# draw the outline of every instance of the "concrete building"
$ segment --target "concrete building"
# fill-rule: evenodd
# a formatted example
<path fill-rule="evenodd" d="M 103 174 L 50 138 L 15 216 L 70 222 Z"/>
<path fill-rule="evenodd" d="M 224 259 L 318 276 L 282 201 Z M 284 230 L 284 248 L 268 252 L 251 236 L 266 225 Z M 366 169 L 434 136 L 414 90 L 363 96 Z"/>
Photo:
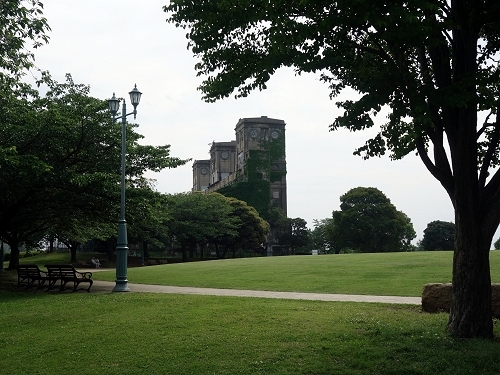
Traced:
<path fill-rule="evenodd" d="M 261 195 L 263 199 L 269 199 L 267 207 L 277 206 L 287 215 L 287 207 L 286 164 L 285 141 L 285 121 L 262 116 L 255 118 L 243 118 L 238 121 L 235 127 L 235 141 L 225 142 L 212 142 L 210 150 L 210 160 L 196 160 L 193 164 L 193 191 L 200 191 L 213 192 L 222 189 L 223 194 L 228 191 L 227 187 L 239 184 L 245 187 L 247 200 L 242 198 L 258 210 L 260 209 L 251 203 Z M 247 191 L 254 187 L 258 181 L 268 183 L 269 191 Z M 269 213 L 259 212 L 263 218 Z M 268 253 L 272 252 L 272 248 L 268 248 Z"/>
<path fill-rule="evenodd" d="M 210 150 L 210 160 L 196 160 L 193 164 L 193 191 L 203 191 L 212 192 L 234 183 L 248 181 L 254 179 L 262 179 L 270 182 L 270 191 L 271 203 L 281 208 L 286 216 L 287 208 L 285 134 L 285 124 L 283 120 L 274 119 L 263 116 L 258 118 L 243 118 L 238 121 L 235 128 L 236 141 L 226 142 L 212 142 Z M 249 174 L 250 163 L 253 159 L 259 158 L 257 169 L 253 175 Z"/>

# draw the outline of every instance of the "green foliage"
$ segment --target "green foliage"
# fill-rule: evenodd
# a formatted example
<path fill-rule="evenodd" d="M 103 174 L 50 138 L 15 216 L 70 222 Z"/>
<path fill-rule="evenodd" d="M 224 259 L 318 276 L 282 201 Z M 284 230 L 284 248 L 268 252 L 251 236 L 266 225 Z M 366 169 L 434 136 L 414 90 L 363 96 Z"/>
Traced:
<path fill-rule="evenodd" d="M 228 238 L 227 244 L 233 251 L 240 250 L 246 251 L 250 250 L 254 251 L 266 241 L 266 238 L 269 232 L 269 224 L 262 218 L 261 218 L 256 210 L 245 202 L 234 198 L 228 198 L 228 201 L 232 209 L 231 215 L 239 220 L 239 223 L 237 231 L 237 236 L 233 238 Z"/>
<path fill-rule="evenodd" d="M 249 150 L 249 156 L 246 161 L 244 177 L 237 180 L 234 184 L 226 186 L 218 190 L 218 193 L 241 200 L 254 207 L 262 218 L 269 220 L 271 207 L 271 195 L 270 188 L 272 182 L 281 181 L 282 177 L 286 174 L 286 170 L 281 168 L 279 161 L 285 156 L 285 146 L 284 135 L 280 133 L 278 139 L 260 140 L 260 150 Z"/>
<path fill-rule="evenodd" d="M 494 243 L 494 249 L 496 250 L 500 250 L 500 238 L 498 238 Z"/>
<path fill-rule="evenodd" d="M 314 220 L 314 228 L 312 232 L 312 240 L 314 245 L 314 249 L 319 249 L 320 253 L 325 254 L 337 253 L 341 250 L 339 248 L 336 252 L 333 239 L 334 233 L 334 223 L 332 218 L 325 218 L 327 219 Z"/>
<path fill-rule="evenodd" d="M 126 191 L 127 205 L 126 215 L 128 235 L 128 241 L 138 243 L 142 241 L 146 241 L 148 248 L 153 249 L 157 248 L 164 249 L 166 244 L 170 242 L 169 230 L 167 224 L 169 216 L 167 208 L 165 203 L 167 199 L 165 195 L 147 188 L 131 188 Z M 116 224 L 113 229 L 116 230 Z"/>
<path fill-rule="evenodd" d="M 48 38 L 47 33 L 50 29 L 42 13 L 43 5 L 40 1 L 34 0 L 2 0 L 1 4 L 0 21 L 0 85 L 6 85 L 6 87 L 19 79 L 26 69 L 33 67 L 34 56 L 30 49 L 35 49 L 48 42 Z M 30 42 L 30 46 L 25 45 Z"/>
<path fill-rule="evenodd" d="M 12 89 L 1 102 L 0 129 L 0 167 L 2 174 L 0 185 L 0 237 L 12 247 L 11 269 L 18 260 L 18 245 L 23 242 L 36 242 L 46 234 L 78 242 L 83 242 L 92 238 L 109 239 L 116 220 L 120 190 L 121 125 L 114 122 L 110 117 L 106 102 L 89 96 L 89 86 L 74 83 L 68 74 L 65 83 L 56 83 L 48 73 L 44 73 L 39 84 L 47 87 L 46 96 L 41 96 L 37 91 L 25 85 Z M 132 189 L 149 189 L 149 182 L 142 176 L 146 170 L 159 170 L 184 164 L 188 161 L 169 157 L 169 146 L 142 146 L 137 143 L 143 137 L 134 131 L 137 125 L 128 125 L 127 186 Z"/>
<path fill-rule="evenodd" d="M 306 248 L 311 244 L 310 237 L 310 232 L 307 226 L 307 222 L 301 218 L 292 218 L 282 217 L 276 222 L 277 231 L 276 236 L 280 245 L 285 251 L 286 255 L 289 251 L 292 255 L 297 253 L 297 251 Z"/>
<path fill-rule="evenodd" d="M 270 203 L 271 199 L 270 194 L 270 185 L 269 181 L 261 179 L 253 179 L 255 180 L 242 181 L 238 181 L 235 183 L 222 188 L 218 190 L 218 193 L 222 194 L 228 197 L 232 197 L 245 202 L 250 206 L 254 207 L 260 216 L 265 219 L 269 218 Z"/>
<path fill-rule="evenodd" d="M 446 222 L 437 220 L 429 223 L 424 231 L 424 235 L 421 244 L 422 249 L 427 250 L 454 250 L 455 228 L 454 223 L 450 222 Z"/>
<path fill-rule="evenodd" d="M 347 248 L 362 252 L 384 252 L 407 251 L 411 250 L 411 240 L 416 237 L 411 221 L 405 214 L 397 210 L 387 197 L 379 189 L 359 187 L 350 190 L 340 198 L 342 210 L 333 212 L 333 241 L 337 249 Z"/>
<path fill-rule="evenodd" d="M 183 251 L 183 259 L 187 260 L 187 250 L 194 251 L 198 245 L 202 247 L 208 243 L 214 245 L 218 258 L 224 258 L 228 250 L 236 251 L 237 249 L 254 250 L 264 241 L 269 229 L 267 223 L 258 215 L 257 211 L 244 202 L 234 198 L 230 198 L 218 193 L 207 193 L 196 192 L 190 193 L 178 194 L 166 197 L 165 210 L 167 217 L 166 226 L 170 235 L 178 242 Z"/>

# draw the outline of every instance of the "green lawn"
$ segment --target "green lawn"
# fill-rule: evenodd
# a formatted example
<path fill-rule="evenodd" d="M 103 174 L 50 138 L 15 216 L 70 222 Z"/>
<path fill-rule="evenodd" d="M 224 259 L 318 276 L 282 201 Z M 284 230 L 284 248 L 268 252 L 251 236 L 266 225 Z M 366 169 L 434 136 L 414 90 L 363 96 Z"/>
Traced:
<path fill-rule="evenodd" d="M 382 295 L 421 296 L 423 284 L 437 282 L 451 282 L 452 262 L 453 253 L 449 251 L 435 252 L 383 253 L 326 255 L 314 256 L 263 257 L 198 262 L 180 263 L 146 267 L 128 268 L 128 282 L 164 285 L 224 288 L 282 291 Z M 36 263 L 42 268 L 45 263 L 69 263 L 69 254 L 58 254 L 43 254 L 29 258 L 21 259 L 21 263 Z M 490 255 L 492 282 L 500 282 L 500 251 L 491 251 Z M 115 281 L 115 271 L 113 270 L 93 273 L 96 280 Z M 86 254 L 85 260 L 89 260 L 92 254 Z M 104 265 L 110 267 L 114 266 L 104 261 Z M 79 255 L 79 259 L 83 259 L 84 255 Z"/>
<path fill-rule="evenodd" d="M 37 294 L 3 293 L 0 305 L 0 344 L 2 348 L 0 366 L 3 375 L 101 374 L 171 374 L 175 375 L 218 374 L 343 374 L 451 374 L 500 374 L 499 343 L 492 341 L 480 340 L 460 341 L 449 338 L 444 332 L 447 316 L 443 314 L 422 314 L 418 307 L 376 304 L 273 300 L 268 299 L 127 293 L 71 293 Z"/>
<path fill-rule="evenodd" d="M 143 293 L 27 292 L 23 290 L 5 291 L 0 289 L 0 348 L 0 370 L 4 375 L 77 373 L 92 374 L 187 374 L 191 375 L 220 374 L 302 374 L 306 375 L 443 374 L 500 374 L 499 342 L 486 340 L 453 340 L 445 332 L 447 314 L 423 314 L 418 306 L 203 296 L 150 294 Z M 418 295 L 426 282 L 450 281 L 452 253 L 448 252 L 416 253 L 331 255 L 241 259 L 134 268 L 129 268 L 129 281 L 135 282 L 178 285 L 371 294 Z M 493 281 L 499 281 L 500 252 L 491 252 Z M 95 278 L 114 280 L 114 271 L 93 273 Z M 49 263 L 56 260 L 37 256 L 22 261 Z M 11 272 L 0 277 L 0 282 L 16 274 Z M 500 328 L 495 324 L 495 334 L 500 337 Z"/>
<path fill-rule="evenodd" d="M 165 285 L 244 289 L 307 292 L 413 296 L 420 296 L 424 284 L 436 282 L 451 282 L 452 261 L 453 253 L 449 251 L 434 252 L 348 254 L 311 256 L 265 257 L 219 260 L 200 262 L 178 263 L 157 266 L 128 268 L 128 282 Z M 69 263 L 69 254 L 58 253 L 54 254 L 41 254 L 34 257 L 21 259 L 21 263 L 36 263 L 42 268 L 47 263 Z M 500 251 L 490 251 L 490 257 L 492 282 L 500 283 Z M 94 279 L 115 281 L 115 270 L 94 273 Z M 93 254 L 78 254 L 79 259 L 88 261 Z M 115 267 L 104 260 L 104 266 Z"/>
<path fill-rule="evenodd" d="M 128 269 L 128 278 L 130 283 L 140 283 L 166 285 L 244 289 L 283 291 L 385 295 L 421 296 L 423 284 L 437 282 L 451 282 L 452 260 L 453 252 L 416 252 L 412 253 L 393 253 L 355 254 L 233 259 L 204 262 L 181 263 Z M 500 251 L 491 251 L 492 282 L 500 282 Z M 94 274 L 95 279 L 114 281 L 115 271 Z"/>

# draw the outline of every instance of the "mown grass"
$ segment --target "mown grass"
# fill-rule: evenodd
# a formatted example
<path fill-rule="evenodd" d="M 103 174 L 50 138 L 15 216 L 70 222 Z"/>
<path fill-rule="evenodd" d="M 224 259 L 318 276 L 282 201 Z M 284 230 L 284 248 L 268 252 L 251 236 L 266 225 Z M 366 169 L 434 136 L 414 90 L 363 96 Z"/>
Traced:
<path fill-rule="evenodd" d="M 453 252 L 449 251 L 435 252 L 348 254 L 311 256 L 265 257 L 182 263 L 145 267 L 128 268 L 128 278 L 131 283 L 184 286 L 281 291 L 382 295 L 421 296 L 423 284 L 437 282 L 451 282 Z M 69 254 L 57 253 L 53 254 L 41 254 L 34 257 L 21 259 L 21 263 L 36 263 L 42 268 L 47 263 L 69 263 Z M 492 282 L 500 282 L 500 251 L 490 251 L 490 257 Z M 115 281 L 115 270 L 94 273 L 95 280 Z M 79 260 L 89 260 L 93 254 L 78 254 Z M 104 261 L 104 266 L 114 267 Z"/>
<path fill-rule="evenodd" d="M 285 291 L 307 292 L 382 295 L 421 296 L 423 284 L 437 282 L 451 282 L 453 252 L 435 252 L 352 254 L 253 258 L 171 264 L 128 269 L 128 280 L 132 283 L 185 286 Z M 500 282 L 500 251 L 492 251 L 490 255 L 492 282 Z M 115 271 L 95 273 L 95 279 L 114 281 Z"/>
<path fill-rule="evenodd" d="M 454 340 L 444 333 L 447 314 L 423 314 L 417 306 L 280 300 L 245 298 L 125 293 L 83 293 L 27 294 L 3 292 L 0 313 L 2 320 L 0 327 L 0 367 L 5 375 L 76 373 L 93 374 L 305 374 L 357 374 L 496 374 L 500 373 L 499 343 L 487 340 Z"/>
<path fill-rule="evenodd" d="M 0 370 L 7 375 L 75 373 L 96 374 L 238 374 L 373 375 L 500 374 L 499 341 L 489 340 L 454 340 L 445 333 L 447 314 L 423 314 L 419 306 L 223 297 L 134 293 L 49 293 L 42 291 L 27 293 L 16 288 L 9 291 L 0 289 L 0 349 Z M 129 281 L 161 284 L 346 293 L 419 295 L 424 282 L 450 281 L 452 253 L 447 252 L 433 253 L 365 254 L 242 259 L 134 268 L 129 268 Z M 491 252 L 493 281 L 499 281 L 500 252 Z M 114 271 L 93 273 L 95 278 L 114 280 Z M 43 264 L 65 260 L 50 258 L 37 258 Z M 495 334 L 500 337 L 500 327 L 495 323 Z M 35 257 L 22 260 L 29 264 Z"/>

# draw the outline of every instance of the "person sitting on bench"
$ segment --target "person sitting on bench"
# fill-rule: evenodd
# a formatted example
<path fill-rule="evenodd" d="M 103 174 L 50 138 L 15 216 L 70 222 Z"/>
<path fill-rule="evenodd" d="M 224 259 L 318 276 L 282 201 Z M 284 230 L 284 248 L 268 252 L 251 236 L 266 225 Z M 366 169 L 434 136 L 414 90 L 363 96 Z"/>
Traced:
<path fill-rule="evenodd" d="M 96 268 L 101 268 L 101 266 L 100 262 L 98 258 L 92 257 L 91 262 L 95 267 Z"/>

